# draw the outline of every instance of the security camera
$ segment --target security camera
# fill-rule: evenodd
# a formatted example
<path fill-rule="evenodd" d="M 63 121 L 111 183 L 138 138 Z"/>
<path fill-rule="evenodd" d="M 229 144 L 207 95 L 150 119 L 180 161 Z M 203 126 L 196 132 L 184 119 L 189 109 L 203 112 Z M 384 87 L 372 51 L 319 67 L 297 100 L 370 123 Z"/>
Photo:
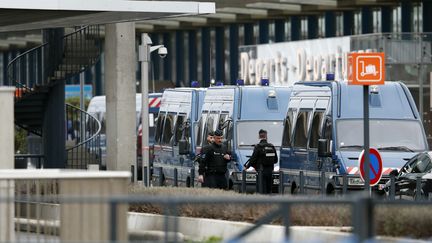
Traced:
<path fill-rule="evenodd" d="M 165 47 L 160 47 L 158 50 L 158 54 L 161 58 L 165 58 L 167 56 L 168 52 L 167 48 Z"/>

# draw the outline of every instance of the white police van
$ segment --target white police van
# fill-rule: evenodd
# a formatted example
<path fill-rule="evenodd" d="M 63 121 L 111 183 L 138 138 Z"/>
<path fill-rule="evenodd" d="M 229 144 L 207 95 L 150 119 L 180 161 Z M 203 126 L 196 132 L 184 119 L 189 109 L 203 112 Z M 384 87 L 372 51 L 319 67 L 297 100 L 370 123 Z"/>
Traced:
<path fill-rule="evenodd" d="M 325 81 L 327 82 L 301 82 L 294 84 L 286 116 L 280 153 L 280 170 L 286 174 L 284 183 L 289 185 L 292 193 L 297 192 L 301 182 L 310 190 L 325 188 L 327 194 L 343 190 L 343 175 L 347 177 L 347 185 L 348 190 L 364 189 L 364 184 L 359 175 L 358 160 L 359 155 L 363 148 L 363 94 L 361 86 L 350 85 L 346 82 Z M 383 161 L 384 173 L 380 182 L 374 189 L 380 189 L 389 178 L 388 174 L 393 170 L 400 168 L 412 157 L 418 152 L 429 150 L 422 122 L 413 99 L 407 87 L 402 82 L 387 82 L 383 85 L 370 87 L 369 96 L 370 124 L 370 146 L 379 150 Z M 300 171 L 304 172 L 304 180 L 300 181 Z"/>
<path fill-rule="evenodd" d="M 282 138 L 283 120 L 285 116 L 291 91 L 290 87 L 260 86 L 214 86 L 207 89 L 202 107 L 200 120 L 197 125 L 196 140 L 197 152 L 206 144 L 206 137 L 209 131 L 213 131 L 217 129 L 222 129 L 224 134 L 224 142 L 232 156 L 232 162 L 229 166 L 229 187 L 239 191 L 241 188 L 242 176 L 241 172 L 244 165 L 252 154 L 255 144 L 259 143 L 258 132 L 261 128 L 268 131 L 268 142 L 273 143 L 278 151 Z M 255 191 L 256 173 L 247 173 L 247 191 Z M 275 171 L 278 171 L 278 163 L 275 167 Z M 274 182 L 279 183 L 276 177 Z"/>
<path fill-rule="evenodd" d="M 161 180 L 163 184 L 167 185 L 174 183 L 175 170 L 177 170 L 178 185 L 193 186 L 196 179 L 196 170 L 194 162 L 196 151 L 196 125 L 201 115 L 201 110 L 206 90 L 205 88 L 173 88 L 164 90 L 162 97 L 161 104 L 156 124 L 153 165 L 153 180 Z M 161 172 L 158 168 L 162 168 Z"/>
<path fill-rule="evenodd" d="M 106 96 L 95 96 L 90 100 L 89 105 L 87 109 L 87 113 L 88 113 L 97 119 L 101 124 L 100 141 L 101 157 L 101 167 L 104 168 L 106 167 Z M 154 129 L 155 119 L 158 113 L 160 104 L 160 100 L 162 95 L 161 93 L 148 93 L 149 101 L 149 121 L 150 119 L 149 128 L 149 137 L 152 138 L 154 137 L 153 133 Z M 138 128 L 140 124 L 141 114 L 141 107 L 142 101 L 140 92 L 136 96 L 136 128 L 138 133 Z M 137 141 L 140 141 L 139 137 Z"/>

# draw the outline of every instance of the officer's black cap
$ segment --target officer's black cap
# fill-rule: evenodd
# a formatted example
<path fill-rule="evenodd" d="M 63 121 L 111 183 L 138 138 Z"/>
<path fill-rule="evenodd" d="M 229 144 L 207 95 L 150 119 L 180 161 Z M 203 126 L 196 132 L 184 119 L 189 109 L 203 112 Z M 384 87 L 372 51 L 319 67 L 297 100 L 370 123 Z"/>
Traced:
<path fill-rule="evenodd" d="M 263 129 L 260 129 L 259 132 L 259 134 L 267 134 L 267 131 Z"/>
<path fill-rule="evenodd" d="M 212 131 L 211 130 L 208 134 L 208 136 L 214 136 L 216 134 Z"/>
<path fill-rule="evenodd" d="M 223 136 L 223 134 L 222 130 L 217 130 L 214 132 L 214 136 Z"/>

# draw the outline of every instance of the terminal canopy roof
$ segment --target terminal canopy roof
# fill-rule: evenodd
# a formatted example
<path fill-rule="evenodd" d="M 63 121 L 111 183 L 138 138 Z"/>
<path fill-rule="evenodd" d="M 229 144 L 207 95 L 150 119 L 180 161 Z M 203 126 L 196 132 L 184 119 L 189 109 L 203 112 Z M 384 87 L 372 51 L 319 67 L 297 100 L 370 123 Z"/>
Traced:
<path fill-rule="evenodd" d="M 40 1 L 28 0 L 2 0 L 0 3 L 0 32 L 15 31 L 62 27 L 68 27 L 99 24 L 157 19 L 169 17 L 210 14 L 215 12 L 215 4 L 207 2 L 169 1 L 110 0 L 44 0 Z"/>

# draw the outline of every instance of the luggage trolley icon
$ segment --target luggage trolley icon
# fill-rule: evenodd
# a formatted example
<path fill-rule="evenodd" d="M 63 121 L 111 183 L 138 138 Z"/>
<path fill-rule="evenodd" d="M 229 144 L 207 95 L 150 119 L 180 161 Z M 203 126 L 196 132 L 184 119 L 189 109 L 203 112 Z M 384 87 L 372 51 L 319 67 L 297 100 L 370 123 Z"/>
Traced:
<path fill-rule="evenodd" d="M 360 76 L 363 77 L 366 75 L 377 75 L 378 73 L 377 69 L 375 65 L 371 64 L 366 65 L 366 67 L 365 68 L 364 61 L 358 61 L 360 62 L 362 67 L 361 70 Z"/>

